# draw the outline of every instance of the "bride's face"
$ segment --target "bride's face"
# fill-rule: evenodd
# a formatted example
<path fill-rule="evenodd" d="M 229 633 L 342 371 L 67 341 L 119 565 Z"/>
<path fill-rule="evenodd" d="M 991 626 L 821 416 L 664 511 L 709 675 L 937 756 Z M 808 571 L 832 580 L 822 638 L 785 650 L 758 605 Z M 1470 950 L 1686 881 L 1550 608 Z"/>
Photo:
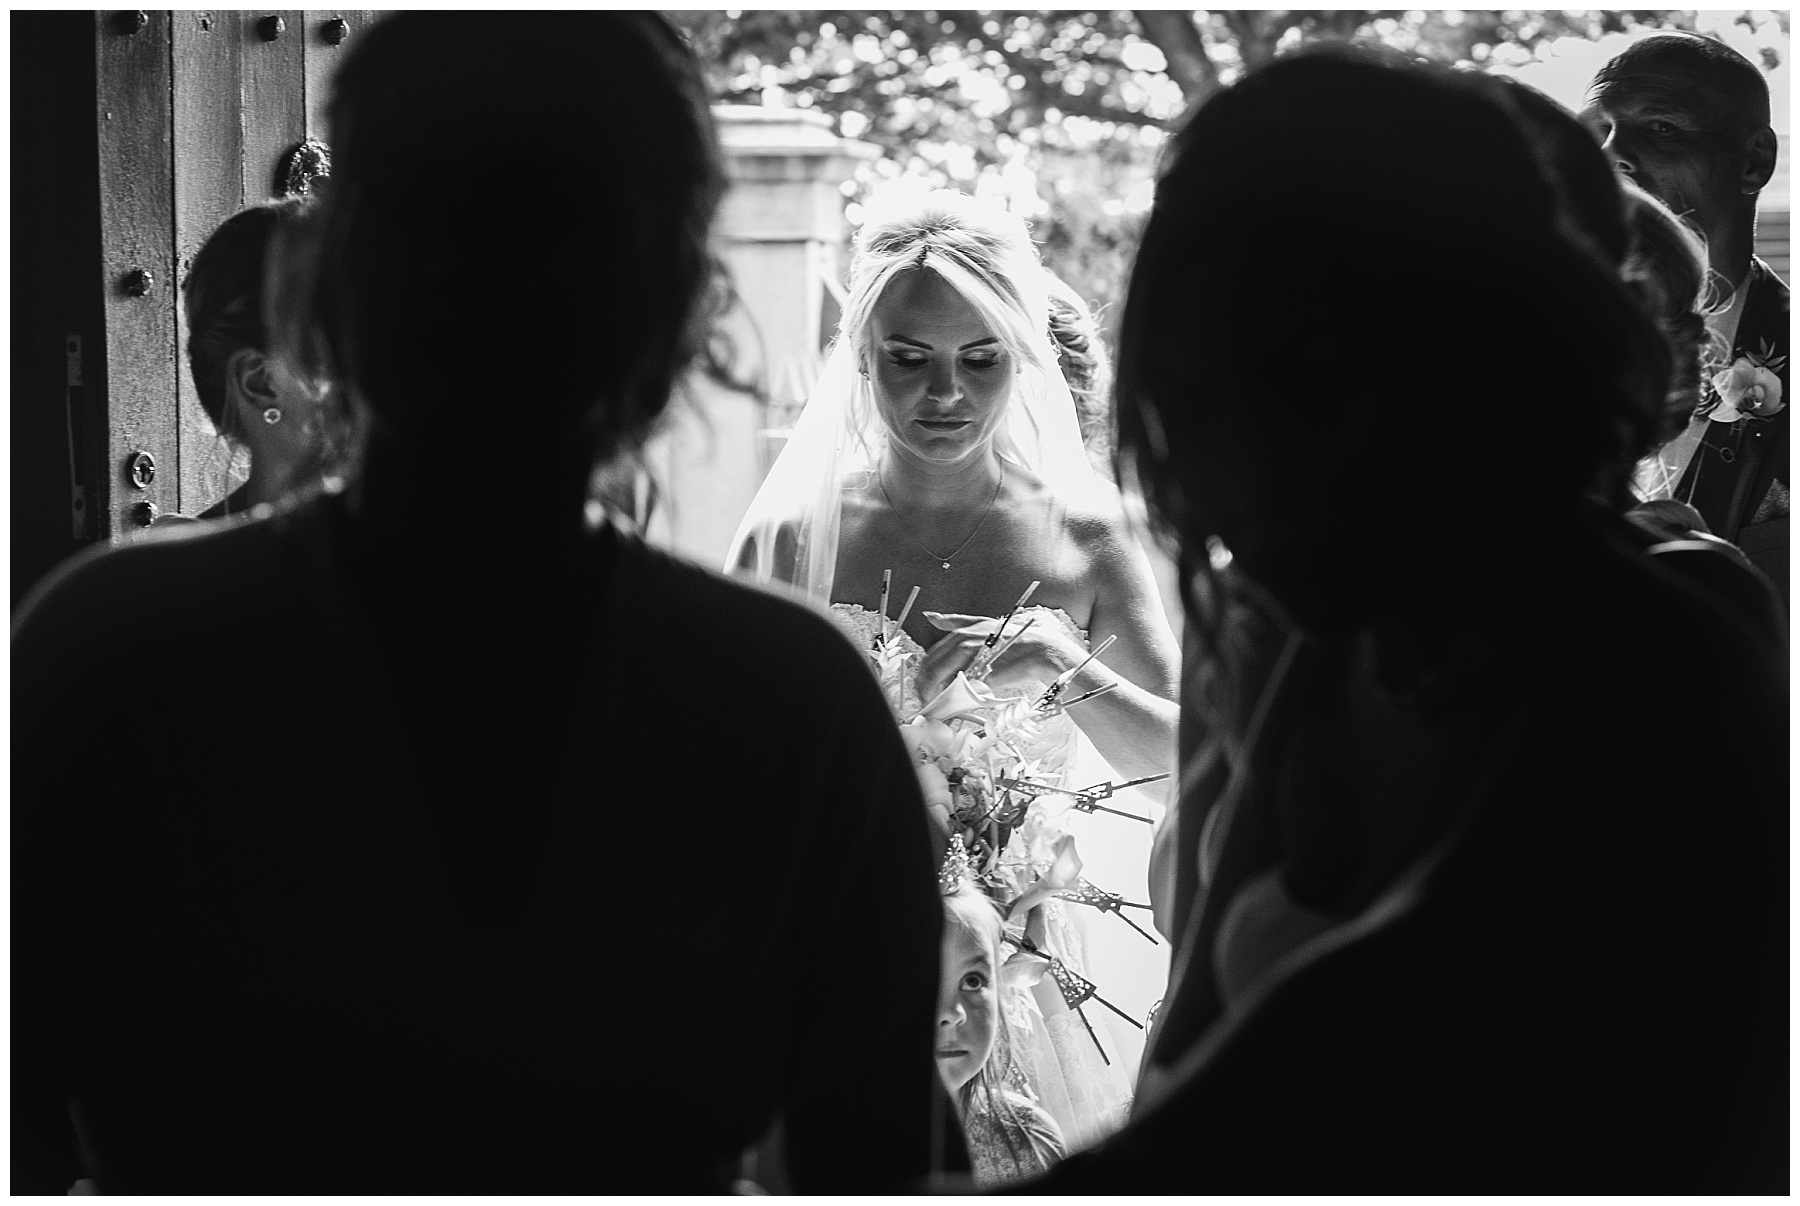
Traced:
<path fill-rule="evenodd" d="M 941 464 L 955 464 L 987 449 L 1001 420 L 1014 383 L 1014 359 L 975 308 L 933 271 L 907 271 L 894 278 L 872 309 L 869 374 L 879 412 L 896 444 L 923 460 Z"/>

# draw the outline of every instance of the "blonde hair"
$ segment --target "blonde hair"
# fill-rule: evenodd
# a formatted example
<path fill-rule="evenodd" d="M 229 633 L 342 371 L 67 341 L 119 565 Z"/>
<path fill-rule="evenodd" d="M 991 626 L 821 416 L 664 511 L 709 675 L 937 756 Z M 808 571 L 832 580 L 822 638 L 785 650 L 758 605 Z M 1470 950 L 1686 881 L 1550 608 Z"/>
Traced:
<path fill-rule="evenodd" d="M 1718 308 L 1718 292 L 1710 277 L 1705 239 L 1657 198 L 1628 179 L 1621 180 L 1629 243 L 1621 274 L 1670 346 L 1672 376 L 1652 448 L 1658 447 L 1677 436 L 1688 423 L 1700 398 L 1705 371 L 1726 352 L 1717 336 L 1706 327 L 1705 316 Z"/>
<path fill-rule="evenodd" d="M 1114 439 L 1111 399 L 1111 359 L 1095 315 L 1083 298 L 1061 277 L 1046 271 L 1050 287 L 1048 319 L 1048 331 L 1055 342 L 1059 363 L 1077 411 L 1082 440 L 1097 471 L 1111 477 Z"/>
<path fill-rule="evenodd" d="M 969 303 L 1009 354 L 1045 369 L 1045 326 L 1049 300 L 1049 283 L 1023 220 L 998 207 L 952 190 L 923 192 L 902 182 L 869 202 L 869 214 L 856 236 L 847 301 L 839 326 L 839 339 L 848 340 L 860 363 L 867 365 L 874 307 L 897 276 L 908 271 L 930 269 Z"/>

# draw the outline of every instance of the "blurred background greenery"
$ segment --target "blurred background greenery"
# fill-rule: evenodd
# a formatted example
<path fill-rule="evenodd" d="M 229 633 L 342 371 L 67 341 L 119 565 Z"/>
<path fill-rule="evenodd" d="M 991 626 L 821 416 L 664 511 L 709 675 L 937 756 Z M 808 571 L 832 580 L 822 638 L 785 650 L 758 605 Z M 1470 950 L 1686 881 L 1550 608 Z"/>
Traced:
<path fill-rule="evenodd" d="M 1516 76 L 1576 109 L 1596 68 L 1632 38 L 1657 29 L 1695 30 L 1719 38 L 1762 66 L 1771 84 L 1778 133 L 1786 150 L 1788 10 L 1395 10 L 825 11 L 714 10 L 671 12 L 706 66 L 717 101 L 805 109 L 827 113 L 839 135 L 879 145 L 885 155 L 864 163 L 844 186 L 849 222 L 859 221 L 859 202 L 884 180 L 907 174 L 1003 201 L 1031 223 L 1047 263 L 1104 312 L 1119 300 L 1164 141 L 1191 108 L 1250 68 L 1300 44 L 1327 39 L 1369 40 L 1436 60 Z M 1784 170 L 1778 205 L 1787 209 Z"/>

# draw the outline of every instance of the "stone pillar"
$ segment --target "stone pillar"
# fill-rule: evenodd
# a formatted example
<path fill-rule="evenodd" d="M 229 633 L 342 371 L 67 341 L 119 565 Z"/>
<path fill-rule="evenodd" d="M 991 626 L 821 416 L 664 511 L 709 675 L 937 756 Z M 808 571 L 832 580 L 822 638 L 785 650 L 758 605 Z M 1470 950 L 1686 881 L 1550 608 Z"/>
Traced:
<path fill-rule="evenodd" d="M 843 183 L 859 160 L 879 154 L 877 147 L 836 137 L 825 114 L 800 109 L 722 106 L 715 109 L 731 184 L 717 226 L 718 246 L 732 274 L 741 305 L 726 326 L 737 348 L 737 376 L 759 383 L 768 396 L 760 399 L 696 380 L 691 399 L 650 454 L 650 468 L 664 493 L 648 534 L 656 544 L 716 569 L 780 442 L 780 432 L 811 384 L 838 313 L 831 299 L 839 278 L 839 256 L 845 233 Z"/>

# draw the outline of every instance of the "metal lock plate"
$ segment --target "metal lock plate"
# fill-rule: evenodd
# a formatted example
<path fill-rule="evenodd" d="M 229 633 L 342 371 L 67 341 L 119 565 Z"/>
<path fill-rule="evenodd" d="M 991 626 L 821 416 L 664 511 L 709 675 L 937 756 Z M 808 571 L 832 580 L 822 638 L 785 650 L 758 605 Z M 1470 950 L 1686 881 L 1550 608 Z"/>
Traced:
<path fill-rule="evenodd" d="M 154 483 L 156 475 L 156 464 L 152 455 L 144 451 L 139 451 L 132 454 L 127 463 L 127 477 L 134 487 L 141 490 L 147 489 Z"/>

